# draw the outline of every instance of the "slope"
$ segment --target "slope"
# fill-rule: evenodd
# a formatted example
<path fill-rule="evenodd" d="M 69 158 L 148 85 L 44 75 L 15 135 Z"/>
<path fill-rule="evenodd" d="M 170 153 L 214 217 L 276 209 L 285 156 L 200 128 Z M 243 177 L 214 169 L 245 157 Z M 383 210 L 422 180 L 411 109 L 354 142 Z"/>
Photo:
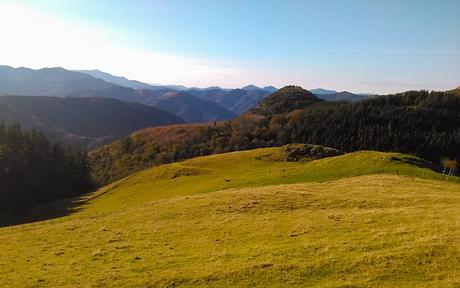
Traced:
<path fill-rule="evenodd" d="M 455 89 L 448 91 L 449 92 L 450 92 L 458 96 L 460 96 L 460 86 Z"/>
<path fill-rule="evenodd" d="M 142 128 L 154 126 L 183 123 L 178 117 L 161 110 L 141 104 L 124 102 L 113 99 L 99 98 L 65 98 L 38 96 L 1 96 L 0 101 L 0 106 L 5 108 L 0 110 L 0 119 L 9 124 L 20 124 L 27 129 L 37 129 L 44 133 L 51 141 L 59 141 L 79 147 L 86 147 L 91 148 Z"/>
<path fill-rule="evenodd" d="M 207 101 L 213 102 L 219 105 L 236 114 L 241 114 L 245 112 L 251 108 L 257 105 L 260 100 L 267 96 L 271 94 L 273 90 L 266 86 L 267 90 L 261 89 L 235 89 L 225 90 L 220 88 L 212 89 L 191 89 L 186 91 L 191 94 L 197 97 Z"/>
<path fill-rule="evenodd" d="M 135 89 L 118 86 L 114 86 L 106 90 L 84 91 L 79 91 L 69 94 L 71 97 L 104 97 L 137 102 L 164 110 L 179 117 L 189 123 L 206 122 L 220 120 L 225 120 L 233 118 L 236 115 L 217 104 L 210 101 L 206 101 L 194 96 L 186 91 L 182 91 L 178 92 L 167 88 L 160 88 L 152 90 L 146 89 Z"/>
<path fill-rule="evenodd" d="M 363 175 L 386 173 L 421 177 L 440 180 L 445 178 L 441 175 L 425 167 L 431 167 L 429 163 L 415 157 L 397 153 L 386 153 L 370 151 L 363 151 L 312 161 L 285 162 L 283 157 L 273 158 L 273 155 L 278 155 L 286 149 L 277 147 L 227 153 L 195 158 L 181 162 L 157 166 L 134 174 L 101 189 L 99 193 L 109 192 L 103 197 L 94 201 L 100 203 L 94 207 L 104 206 L 103 210 L 115 210 L 132 205 L 168 197 L 201 193 L 232 188 L 250 187 L 279 184 L 287 184 L 309 182 L 322 182 Z M 289 147 L 296 144 L 282 146 Z M 418 166 L 409 163 L 416 163 Z"/>
<path fill-rule="evenodd" d="M 86 97 L 84 98 L 93 97 L 91 98 L 99 97 L 117 99 L 122 101 L 133 102 L 149 105 L 149 102 L 162 96 L 164 94 L 172 91 L 169 89 L 147 90 L 149 89 L 136 89 L 115 85 L 112 86 L 101 90 L 80 90 L 69 93 L 66 97 L 71 97 L 75 98 L 80 97 Z"/>
<path fill-rule="evenodd" d="M 189 123 L 203 123 L 211 121 L 229 120 L 236 116 L 236 114 L 213 102 L 203 100 L 188 93 L 183 91 L 179 92 L 173 92 L 165 93 L 163 96 L 148 102 L 148 104 L 174 114 Z"/>
<path fill-rule="evenodd" d="M 361 152 L 311 161 L 293 162 L 278 161 L 280 149 L 272 148 L 203 157 L 150 169 L 113 184 L 90 196 L 80 212 L 58 220 L 0 229 L 1 272 L 0 286 L 67 287 L 109 286 L 114 287 L 174 286 L 183 287 L 287 286 L 318 287 L 455 287 L 460 281 L 457 271 L 460 256 L 456 242 L 458 231 L 457 211 L 460 207 L 459 183 L 433 180 L 442 178 L 435 172 L 406 163 L 414 157 L 393 153 Z M 423 179 L 403 175 L 417 175 Z"/>
<path fill-rule="evenodd" d="M 130 80 L 125 77 L 119 76 L 115 76 L 105 72 L 96 69 L 94 70 L 74 70 L 77 72 L 83 73 L 91 76 L 95 78 L 101 79 L 107 82 L 115 84 L 120 86 L 137 89 L 148 89 L 152 90 L 158 88 L 164 88 L 162 87 L 157 87 L 135 80 Z"/>

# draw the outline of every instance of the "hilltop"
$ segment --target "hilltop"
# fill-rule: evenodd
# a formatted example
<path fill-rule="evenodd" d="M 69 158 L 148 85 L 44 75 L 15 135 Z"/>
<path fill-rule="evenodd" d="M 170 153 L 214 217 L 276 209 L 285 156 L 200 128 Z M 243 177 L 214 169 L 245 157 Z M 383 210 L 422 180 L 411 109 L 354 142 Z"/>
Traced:
<path fill-rule="evenodd" d="M 340 151 L 315 145 L 291 144 L 282 147 L 266 148 L 213 155 L 195 158 L 183 161 L 154 167 L 132 174 L 101 189 L 98 193 L 110 193 L 95 202 L 103 201 L 108 209 L 116 209 L 132 205 L 141 201 L 149 201 L 176 196 L 196 194 L 233 188 L 251 187 L 280 184 L 289 184 L 309 182 L 322 182 L 357 176 L 376 174 L 395 174 L 441 180 L 446 178 L 431 170 L 437 166 L 416 157 L 397 153 L 386 153 L 371 151 L 363 151 L 344 154 Z M 290 155 L 303 155 L 294 151 L 311 151 L 298 158 L 288 161 Z"/>
<path fill-rule="evenodd" d="M 34 224 L 0 228 L 0 247 L 3 259 L 9 265 L 0 265 L 0 286 L 70 287 L 93 286 L 168 286 L 231 287 L 238 285 L 257 287 L 277 286 L 346 287 L 445 287 L 460 281 L 455 272 L 460 263 L 454 243 L 457 237 L 455 216 L 460 206 L 459 181 L 455 176 L 449 181 L 429 169 L 412 164 L 425 162 L 414 157 L 400 154 L 365 151 L 317 159 L 310 154 L 295 160 L 285 161 L 290 149 L 285 148 L 262 149 L 208 156 L 151 168 L 104 187 L 80 200 L 70 216 Z M 312 146 L 319 151 L 329 151 L 319 146 Z"/>
<path fill-rule="evenodd" d="M 460 86 L 458 87 L 457 88 L 452 90 L 453 93 L 459 96 L 460 96 Z"/>
<path fill-rule="evenodd" d="M 316 97 L 309 91 L 305 90 L 298 86 L 287 86 L 280 89 L 274 93 L 260 101 L 258 105 L 250 110 L 248 111 L 254 114 L 265 115 L 284 114 L 296 110 L 303 109 L 313 104 L 323 101 Z"/>

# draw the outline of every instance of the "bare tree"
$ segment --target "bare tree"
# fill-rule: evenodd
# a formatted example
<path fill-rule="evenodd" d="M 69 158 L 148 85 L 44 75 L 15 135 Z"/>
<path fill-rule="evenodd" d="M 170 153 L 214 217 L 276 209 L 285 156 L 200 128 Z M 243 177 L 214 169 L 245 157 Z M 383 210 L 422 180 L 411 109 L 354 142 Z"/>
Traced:
<path fill-rule="evenodd" d="M 443 167 L 444 168 L 442 173 L 445 174 L 447 173 L 447 176 L 451 176 L 455 174 L 458 167 L 458 161 L 447 158 L 443 158 L 441 161 L 441 164 Z"/>

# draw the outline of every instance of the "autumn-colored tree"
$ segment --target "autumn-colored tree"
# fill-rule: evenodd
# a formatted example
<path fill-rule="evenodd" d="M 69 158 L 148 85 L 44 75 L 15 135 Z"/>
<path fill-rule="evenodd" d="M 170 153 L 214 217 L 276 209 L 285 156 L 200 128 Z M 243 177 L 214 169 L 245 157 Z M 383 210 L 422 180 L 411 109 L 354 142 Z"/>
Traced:
<path fill-rule="evenodd" d="M 441 161 L 441 164 L 443 167 L 444 168 L 442 173 L 445 174 L 447 173 L 448 176 L 454 175 L 455 174 L 458 167 L 458 161 L 447 158 L 443 158 Z"/>

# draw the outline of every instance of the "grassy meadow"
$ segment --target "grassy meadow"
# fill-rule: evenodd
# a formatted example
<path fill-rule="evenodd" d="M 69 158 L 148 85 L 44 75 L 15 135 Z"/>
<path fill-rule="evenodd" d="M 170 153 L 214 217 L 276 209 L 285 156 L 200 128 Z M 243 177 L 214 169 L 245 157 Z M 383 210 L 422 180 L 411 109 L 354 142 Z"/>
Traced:
<path fill-rule="evenodd" d="M 48 221 L 0 228 L 0 287 L 284 287 L 289 286 L 314 287 L 460 287 L 460 180 L 454 176 L 449 179 L 428 169 L 417 166 L 418 159 L 402 154 L 365 151 L 311 161 L 289 162 L 277 161 L 278 147 L 202 157 L 152 168 L 127 177 L 78 200 L 78 204 L 70 215 Z"/>

